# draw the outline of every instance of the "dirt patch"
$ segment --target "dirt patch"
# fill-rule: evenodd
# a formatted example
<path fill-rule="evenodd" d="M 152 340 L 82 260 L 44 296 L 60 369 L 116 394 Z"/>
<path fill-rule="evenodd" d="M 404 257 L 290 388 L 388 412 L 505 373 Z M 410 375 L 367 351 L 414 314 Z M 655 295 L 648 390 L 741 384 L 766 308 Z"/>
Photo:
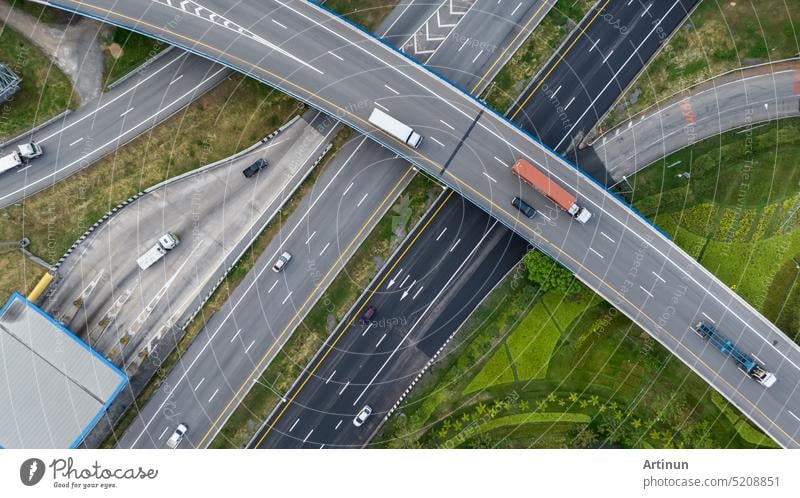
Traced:
<path fill-rule="evenodd" d="M 121 46 L 117 43 L 110 43 L 106 48 L 109 54 L 112 58 L 116 60 L 120 58 L 123 54 L 123 50 Z"/>

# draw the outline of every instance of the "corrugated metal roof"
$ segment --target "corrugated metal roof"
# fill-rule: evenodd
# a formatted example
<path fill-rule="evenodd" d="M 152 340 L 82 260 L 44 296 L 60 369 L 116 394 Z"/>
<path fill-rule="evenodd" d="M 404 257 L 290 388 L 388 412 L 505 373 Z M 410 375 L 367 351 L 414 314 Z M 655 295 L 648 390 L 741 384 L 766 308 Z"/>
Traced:
<path fill-rule="evenodd" d="M 4 380 L 0 382 L 0 446 L 7 448 L 66 448 L 76 446 L 102 415 L 107 407 L 127 381 L 127 376 L 66 329 L 18 294 L 14 294 L 0 313 L 0 374 Z"/>

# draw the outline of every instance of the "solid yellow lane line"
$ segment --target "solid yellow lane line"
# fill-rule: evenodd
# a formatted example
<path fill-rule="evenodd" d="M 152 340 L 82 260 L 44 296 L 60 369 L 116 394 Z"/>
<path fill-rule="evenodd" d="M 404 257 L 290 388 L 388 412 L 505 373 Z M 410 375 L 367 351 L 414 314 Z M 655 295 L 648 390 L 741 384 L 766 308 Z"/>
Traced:
<path fill-rule="evenodd" d="M 543 8 L 548 5 L 548 0 L 544 0 L 542 4 L 524 26 L 513 39 L 510 44 L 508 44 L 500 55 L 488 69 L 472 89 L 471 93 L 475 93 L 484 80 L 494 68 L 503 58 L 510 48 L 514 46 L 519 37 L 525 32 L 532 22 L 534 22 L 536 18 Z"/>
<path fill-rule="evenodd" d="M 512 121 L 517 115 L 526 105 L 553 71 L 557 67 L 572 48 L 597 18 L 601 12 L 611 1 L 607 0 L 597 11 L 587 24 L 580 32 L 564 51 L 550 69 L 543 77 L 526 98 L 522 104 L 521 103 L 510 117 Z"/>

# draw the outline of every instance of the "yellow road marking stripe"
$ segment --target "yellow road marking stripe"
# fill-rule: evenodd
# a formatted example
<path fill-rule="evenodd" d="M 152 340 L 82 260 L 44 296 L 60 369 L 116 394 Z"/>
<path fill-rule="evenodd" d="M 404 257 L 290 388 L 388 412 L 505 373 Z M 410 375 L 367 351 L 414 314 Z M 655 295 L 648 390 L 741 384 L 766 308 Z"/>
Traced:
<path fill-rule="evenodd" d="M 474 86 L 471 93 L 474 93 L 493 69 L 503 58 L 507 52 L 516 42 L 519 37 L 523 34 L 545 6 L 549 0 L 545 0 L 528 21 L 523 28 L 519 31 L 510 44 L 509 43 L 500 55 L 483 75 L 480 79 Z"/>
<path fill-rule="evenodd" d="M 597 18 L 602 10 L 607 6 L 610 0 L 607 0 L 597 11 L 587 24 L 564 51 L 553 66 L 551 68 L 544 76 L 530 93 L 523 103 L 519 105 L 515 112 L 509 117 L 512 121 L 529 101 L 556 67 L 557 67 L 567 54 Z"/>

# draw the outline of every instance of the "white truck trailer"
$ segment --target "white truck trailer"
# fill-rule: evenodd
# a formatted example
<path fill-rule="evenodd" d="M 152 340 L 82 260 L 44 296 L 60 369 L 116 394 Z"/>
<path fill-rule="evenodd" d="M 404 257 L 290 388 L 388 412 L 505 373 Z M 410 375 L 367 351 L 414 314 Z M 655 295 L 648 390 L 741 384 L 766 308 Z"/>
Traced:
<path fill-rule="evenodd" d="M 377 108 L 374 108 L 369 118 L 370 123 L 371 123 L 392 136 L 417 149 L 422 141 L 422 136 L 415 132 L 412 128 Z"/>
<path fill-rule="evenodd" d="M 145 270 L 151 266 L 156 262 L 165 256 L 167 252 L 175 248 L 180 242 L 179 238 L 171 232 L 168 232 L 161 236 L 155 244 L 137 259 L 137 263 L 142 270 Z"/>

